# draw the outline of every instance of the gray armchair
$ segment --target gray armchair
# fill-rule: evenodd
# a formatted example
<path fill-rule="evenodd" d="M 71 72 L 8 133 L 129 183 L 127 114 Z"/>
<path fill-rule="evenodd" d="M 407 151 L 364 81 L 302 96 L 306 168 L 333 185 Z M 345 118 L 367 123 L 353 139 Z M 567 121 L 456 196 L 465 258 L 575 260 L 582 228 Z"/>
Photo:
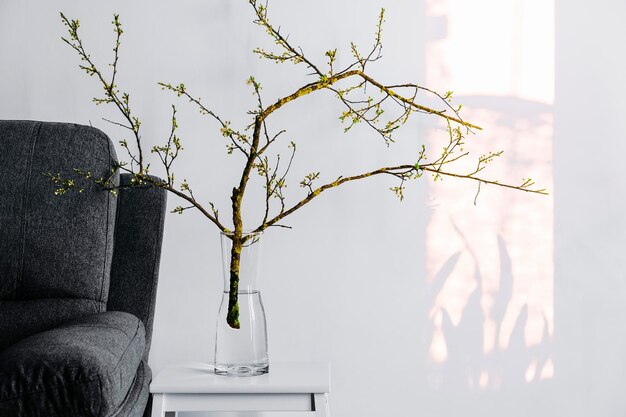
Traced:
<path fill-rule="evenodd" d="M 95 185 L 88 185 L 82 193 L 73 192 L 55 197 L 53 183 L 43 173 L 72 173 L 74 168 L 89 170 L 97 177 L 109 175 L 116 156 L 109 138 L 96 128 L 71 124 L 25 121 L 0 121 L 0 416 L 84 417 L 135 416 L 149 415 L 148 401 L 151 372 L 147 364 L 151 338 L 166 200 L 165 190 L 157 188 L 125 188 L 116 196 Z M 122 185 L 130 183 L 129 175 L 115 177 Z"/>

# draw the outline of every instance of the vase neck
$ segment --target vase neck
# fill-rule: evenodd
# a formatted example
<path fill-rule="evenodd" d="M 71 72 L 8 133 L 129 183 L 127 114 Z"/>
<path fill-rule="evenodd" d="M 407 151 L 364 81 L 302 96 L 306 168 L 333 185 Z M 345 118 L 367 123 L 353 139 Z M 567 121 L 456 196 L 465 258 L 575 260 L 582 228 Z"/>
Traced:
<path fill-rule="evenodd" d="M 260 261 L 261 249 L 261 234 L 245 235 L 243 236 L 249 236 L 239 249 L 235 251 L 234 256 L 239 258 L 239 262 L 232 262 L 233 252 L 233 240 L 227 235 L 222 232 L 221 237 L 222 256 L 224 280 L 224 292 L 230 292 L 230 283 L 232 274 L 237 274 L 239 283 L 237 291 L 241 294 L 251 293 L 259 291 L 258 278 L 258 269 Z"/>

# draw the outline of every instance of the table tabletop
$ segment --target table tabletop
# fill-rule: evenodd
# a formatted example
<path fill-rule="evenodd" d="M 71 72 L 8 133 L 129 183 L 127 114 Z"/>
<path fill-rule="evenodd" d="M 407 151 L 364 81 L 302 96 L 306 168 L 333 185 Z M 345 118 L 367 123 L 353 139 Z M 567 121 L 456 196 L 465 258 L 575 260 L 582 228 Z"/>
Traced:
<path fill-rule="evenodd" d="M 246 394 L 295 393 L 330 393 L 330 368 L 328 362 L 271 362 L 269 373 L 257 376 L 236 377 L 215 375 L 213 365 L 195 362 L 175 365 L 167 367 L 157 374 L 150 386 L 150 393 L 179 393 Z"/>

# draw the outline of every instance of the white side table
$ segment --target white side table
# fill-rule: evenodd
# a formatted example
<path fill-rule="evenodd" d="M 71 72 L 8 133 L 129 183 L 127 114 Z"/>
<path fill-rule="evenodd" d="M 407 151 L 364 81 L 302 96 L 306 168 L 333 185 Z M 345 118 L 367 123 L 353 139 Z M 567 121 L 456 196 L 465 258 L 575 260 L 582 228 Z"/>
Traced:
<path fill-rule="evenodd" d="M 330 375 L 328 363 L 311 363 L 307 362 L 279 363 L 271 362 L 269 374 L 250 377 L 231 377 L 215 375 L 211 364 L 190 363 L 169 367 L 160 372 L 153 380 L 150 386 L 150 391 L 153 395 L 152 417 L 165 417 L 165 412 L 205 411 L 311 411 L 315 417 L 329 417 L 328 402 L 328 394 L 330 390 Z"/>

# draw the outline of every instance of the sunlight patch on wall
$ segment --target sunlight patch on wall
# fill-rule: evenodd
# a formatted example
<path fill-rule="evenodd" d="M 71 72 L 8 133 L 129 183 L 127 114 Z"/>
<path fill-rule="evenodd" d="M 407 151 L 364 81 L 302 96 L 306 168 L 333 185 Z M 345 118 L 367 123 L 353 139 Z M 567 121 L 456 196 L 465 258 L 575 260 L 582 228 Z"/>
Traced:
<path fill-rule="evenodd" d="M 432 328 L 429 355 L 434 370 L 441 373 L 443 384 L 456 378 L 466 379 L 469 386 L 483 389 L 496 388 L 522 381 L 528 383 L 550 379 L 555 373 L 551 345 L 554 333 L 553 198 L 483 186 L 476 207 L 471 205 L 476 189 L 466 182 L 445 180 L 430 186 L 429 195 L 432 211 L 426 230 L 427 280 L 435 296 L 429 309 L 429 318 Z M 429 0 L 427 5 L 426 84 L 444 91 L 450 89 L 454 91 L 457 103 L 463 104 L 465 119 L 482 126 L 484 130 L 468 138 L 468 147 L 477 155 L 504 149 L 506 153 L 484 172 L 489 178 L 516 183 L 529 176 L 553 192 L 552 156 L 554 80 L 554 0 L 473 0 Z M 429 135 L 430 149 L 438 149 L 446 137 L 445 131 L 431 127 Z M 476 165 L 473 159 L 466 167 L 469 173 Z"/>

